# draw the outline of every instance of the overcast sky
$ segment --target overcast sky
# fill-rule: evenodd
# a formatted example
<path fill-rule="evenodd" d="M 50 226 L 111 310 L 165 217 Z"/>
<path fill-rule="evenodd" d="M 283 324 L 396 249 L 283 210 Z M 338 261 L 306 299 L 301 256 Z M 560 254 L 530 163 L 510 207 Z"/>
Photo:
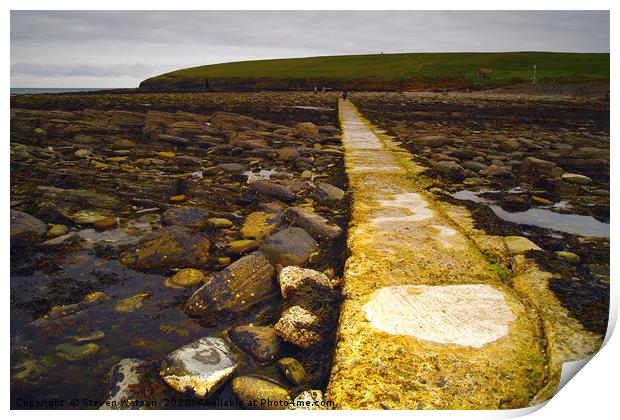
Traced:
<path fill-rule="evenodd" d="M 510 51 L 533 51 L 609 52 L 609 13 L 593 11 L 369 11 L 365 12 L 341 11 L 85 11 L 11 11 L 11 87 L 135 87 L 145 78 L 181 68 L 214 63 L 257 59 L 391 52 Z"/>

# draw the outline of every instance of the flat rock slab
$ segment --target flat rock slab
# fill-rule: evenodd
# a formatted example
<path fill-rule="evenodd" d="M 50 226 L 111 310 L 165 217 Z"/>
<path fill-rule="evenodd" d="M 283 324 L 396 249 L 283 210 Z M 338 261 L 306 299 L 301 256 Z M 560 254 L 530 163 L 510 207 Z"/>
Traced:
<path fill-rule="evenodd" d="M 342 233 L 342 229 L 338 226 L 329 222 L 328 220 L 317 214 L 307 209 L 300 207 L 291 207 L 286 211 L 285 215 L 288 221 L 295 225 L 300 227 L 305 230 L 318 240 L 332 240 L 338 237 Z"/>
<path fill-rule="evenodd" d="M 409 285 L 385 287 L 377 290 L 365 308 L 366 317 L 373 327 L 390 334 L 405 335 L 440 344 L 454 344 L 478 348 L 507 335 L 510 322 L 515 319 L 504 297 L 504 293 L 489 285 L 473 285 L 427 286 L 417 286 Z"/>

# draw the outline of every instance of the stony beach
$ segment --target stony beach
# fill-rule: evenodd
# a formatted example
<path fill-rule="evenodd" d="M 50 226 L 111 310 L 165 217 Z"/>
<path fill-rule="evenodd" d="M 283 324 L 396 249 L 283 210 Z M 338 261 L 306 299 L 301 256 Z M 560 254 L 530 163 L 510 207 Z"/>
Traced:
<path fill-rule="evenodd" d="M 245 408 L 289 409 L 291 403 L 330 401 L 329 382 L 335 378 L 345 383 L 367 366 L 351 365 L 348 349 L 337 350 L 350 361 L 334 360 L 334 350 L 347 336 L 347 321 L 360 315 L 345 304 L 361 293 L 345 283 L 355 270 L 347 260 L 353 247 L 348 232 L 362 225 L 355 215 L 338 110 L 342 106 L 337 93 L 276 92 L 268 93 L 96 93 L 16 95 L 11 100 L 11 399 L 80 398 L 94 403 L 66 408 L 117 409 L 122 401 L 157 401 L 154 406 L 121 408 L 241 408 L 234 405 L 216 406 L 223 401 L 273 400 L 290 403 Z M 349 98 L 377 133 L 389 134 L 420 171 L 406 175 L 463 237 L 492 268 L 483 272 L 503 290 L 529 303 L 519 310 L 515 326 L 535 317 L 547 334 L 569 335 L 575 330 L 589 341 L 573 353 L 589 353 L 606 333 L 609 302 L 609 102 L 601 96 L 578 97 L 516 93 L 351 93 Z M 450 368 L 439 373 L 409 372 L 406 387 L 398 382 L 391 391 L 372 395 L 372 386 L 359 392 L 359 408 L 400 408 L 450 408 L 451 397 L 465 389 Z M 455 401 L 465 408 L 516 408 L 549 397 L 542 390 L 557 377 L 556 361 L 569 360 L 563 351 L 549 355 L 553 336 L 536 331 L 519 337 L 518 347 L 535 341 L 525 381 L 515 383 L 528 388 L 510 400 Z M 549 300 L 537 301 L 518 278 L 530 262 L 551 276 Z M 551 300 L 574 321 L 569 331 L 555 329 L 561 322 L 530 314 L 530 305 L 542 314 Z M 500 389 L 523 371 L 501 365 L 489 383 Z M 446 398 L 404 396 L 401 389 L 418 389 L 420 395 L 445 392 Z M 447 367 L 424 351 L 424 369 Z M 420 247 L 412 242 L 401 250 L 414 255 Z M 379 370 L 396 370 L 375 360 Z M 318 403 L 315 408 L 335 408 Z"/>

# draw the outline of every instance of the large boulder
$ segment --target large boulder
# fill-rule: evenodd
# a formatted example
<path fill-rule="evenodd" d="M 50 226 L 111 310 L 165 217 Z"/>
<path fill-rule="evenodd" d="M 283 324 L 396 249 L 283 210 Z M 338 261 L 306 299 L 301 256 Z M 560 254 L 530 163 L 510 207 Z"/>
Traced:
<path fill-rule="evenodd" d="M 198 316 L 212 317 L 219 313 L 232 313 L 241 311 L 255 304 L 274 292 L 276 288 L 273 279 L 276 271 L 262 252 L 257 251 L 238 260 L 219 273 L 194 293 L 186 304 L 185 309 L 188 313 Z"/>
<path fill-rule="evenodd" d="M 214 337 L 203 337 L 196 341 L 180 348 L 169 354 L 161 366 L 160 375 L 166 383 L 179 392 L 193 391 L 200 398 L 208 397 L 224 383 L 233 373 L 237 369 L 238 364 L 231 350 L 224 340 Z"/>
<path fill-rule="evenodd" d="M 187 228 L 178 226 L 170 226 L 161 228 L 144 236 L 138 246 L 123 255 L 121 261 L 124 265 L 141 270 L 153 270 L 177 268 L 197 268 L 202 266 L 208 261 L 210 243 L 206 235 L 200 232 L 194 232 Z"/>
<path fill-rule="evenodd" d="M 338 237 L 342 233 L 342 229 L 338 226 L 329 222 L 328 220 L 317 214 L 303 207 L 290 207 L 285 213 L 287 220 L 292 224 L 300 227 L 312 235 L 316 240 L 332 240 Z"/>
<path fill-rule="evenodd" d="M 184 226 L 191 228 L 205 228 L 209 223 L 208 221 L 210 213 L 208 209 L 200 207 L 173 207 L 163 212 L 162 219 L 163 224 L 168 225 Z"/>
<path fill-rule="evenodd" d="M 47 232 L 47 225 L 40 220 L 24 212 L 16 210 L 10 210 L 10 236 L 11 240 L 17 239 L 18 240 L 34 240 L 42 238 Z"/>
<path fill-rule="evenodd" d="M 318 243 L 304 230 L 297 227 L 290 227 L 276 233 L 266 238 L 260 248 L 274 265 L 279 264 L 283 266 L 294 265 L 302 266 L 309 258 L 312 254 L 318 251 Z"/>
<path fill-rule="evenodd" d="M 255 360 L 260 363 L 265 363 L 273 361 L 277 356 L 281 349 L 281 340 L 277 335 L 272 327 L 247 325 L 248 326 L 238 326 L 231 329 L 228 334 L 231 340 L 242 350 L 247 353 Z"/>

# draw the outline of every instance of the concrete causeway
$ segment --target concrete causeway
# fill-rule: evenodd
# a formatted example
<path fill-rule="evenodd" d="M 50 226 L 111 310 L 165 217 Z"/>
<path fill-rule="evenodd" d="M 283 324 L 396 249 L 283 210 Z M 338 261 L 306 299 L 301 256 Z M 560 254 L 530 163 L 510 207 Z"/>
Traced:
<path fill-rule="evenodd" d="M 344 300 L 339 321 L 333 368 L 326 396 L 342 409 L 489 409 L 527 406 L 545 384 L 547 364 L 541 323 L 535 310 L 521 299 L 517 292 L 502 281 L 495 265 L 491 264 L 480 251 L 415 180 L 421 169 L 411 159 L 411 155 L 361 116 L 350 101 L 340 101 L 339 109 L 346 169 L 352 194 L 352 214 L 348 242 L 351 255 L 346 264 L 344 276 Z"/>

